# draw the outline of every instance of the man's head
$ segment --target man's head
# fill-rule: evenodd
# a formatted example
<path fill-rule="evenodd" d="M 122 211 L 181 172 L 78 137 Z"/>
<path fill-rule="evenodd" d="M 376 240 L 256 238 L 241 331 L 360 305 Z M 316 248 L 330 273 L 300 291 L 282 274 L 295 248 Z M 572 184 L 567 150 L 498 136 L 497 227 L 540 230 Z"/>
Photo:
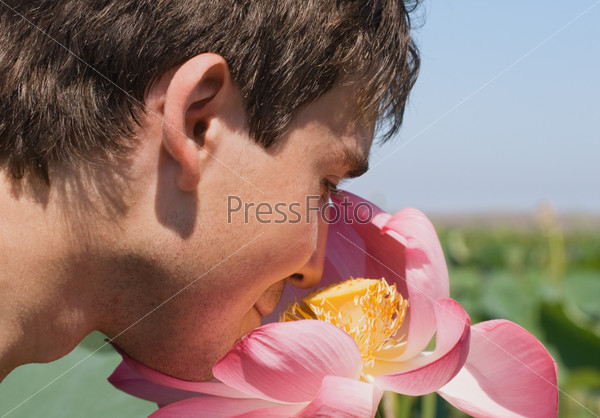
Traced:
<path fill-rule="evenodd" d="M 148 89 L 167 71 L 202 53 L 211 52 L 223 56 L 242 97 L 250 135 L 263 146 L 270 146 L 280 138 L 298 111 L 331 89 L 352 77 L 361 90 L 356 98 L 358 112 L 371 112 L 368 117 L 388 115 L 390 135 L 400 126 L 407 96 L 416 78 L 418 58 L 409 34 L 410 22 L 408 14 L 413 2 L 387 0 L 369 1 L 220 0 L 216 1 L 121 1 L 85 2 L 42 0 L 34 2 L 9 1 L 0 8 L 0 116 L 0 155 L 14 176 L 19 177 L 28 171 L 47 178 L 48 167 L 57 164 L 79 165 L 83 161 L 101 158 L 107 153 L 122 153 L 132 146 L 131 138 L 139 123 Z"/>
<path fill-rule="evenodd" d="M 418 72 L 418 56 L 409 36 L 410 22 L 402 1 L 167 1 L 64 2 L 50 1 L 1 8 L 0 35 L 6 45 L 0 51 L 0 167 L 18 182 L 18 177 L 45 179 L 63 212 L 78 212 L 60 219 L 71 236 L 70 257 L 81 265 L 98 297 L 96 324 L 132 356 L 166 373 L 189 379 L 207 379 L 213 362 L 238 338 L 261 323 L 259 319 L 275 307 L 285 280 L 300 286 L 313 286 L 321 276 L 327 227 L 316 211 L 308 210 L 326 204 L 329 184 L 363 173 L 377 120 L 390 136 L 400 125 L 407 96 Z M 95 211 L 97 201 L 108 201 L 117 211 Z M 244 208 L 232 214 L 232 195 Z"/>

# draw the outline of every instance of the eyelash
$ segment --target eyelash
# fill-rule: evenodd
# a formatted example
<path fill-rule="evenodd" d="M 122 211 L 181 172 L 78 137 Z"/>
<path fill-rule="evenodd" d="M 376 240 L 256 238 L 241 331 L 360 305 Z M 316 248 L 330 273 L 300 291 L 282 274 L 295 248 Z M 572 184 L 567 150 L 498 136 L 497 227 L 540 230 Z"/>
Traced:
<path fill-rule="evenodd" d="M 325 191 L 321 196 L 321 198 L 325 199 L 329 199 L 329 197 L 333 194 L 337 195 L 339 192 L 338 186 L 334 184 L 330 181 L 327 179 L 322 179 L 321 184 L 325 187 Z"/>

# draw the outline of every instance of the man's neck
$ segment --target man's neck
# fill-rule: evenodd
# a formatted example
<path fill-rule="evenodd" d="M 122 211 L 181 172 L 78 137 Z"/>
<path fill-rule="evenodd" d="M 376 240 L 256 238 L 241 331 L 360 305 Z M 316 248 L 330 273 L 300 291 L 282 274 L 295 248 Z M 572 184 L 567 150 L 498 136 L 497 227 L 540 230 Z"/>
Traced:
<path fill-rule="evenodd" d="M 74 240 L 60 211 L 55 204 L 49 190 L 44 191 L 41 185 L 37 188 L 18 188 L 0 173 L 0 301 L 0 381 L 18 365 L 34 362 L 50 362 L 70 352 L 84 336 L 95 328 L 95 313 L 91 308 L 93 299 L 98 297 L 82 269 L 76 261 L 85 255 L 73 253 Z"/>

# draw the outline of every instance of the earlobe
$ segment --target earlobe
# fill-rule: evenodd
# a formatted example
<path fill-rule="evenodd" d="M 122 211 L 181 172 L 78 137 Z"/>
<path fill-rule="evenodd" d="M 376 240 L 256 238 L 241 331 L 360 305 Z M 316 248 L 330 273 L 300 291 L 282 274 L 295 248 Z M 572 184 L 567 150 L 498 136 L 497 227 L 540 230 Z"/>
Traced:
<path fill-rule="evenodd" d="M 205 146 L 205 135 L 219 107 L 224 84 L 229 83 L 229 70 L 223 58 L 219 55 L 207 53 L 199 55 L 187 61 L 177 69 L 169 83 L 165 96 L 162 129 L 162 135 L 164 147 L 174 160 L 179 164 L 180 168 L 176 181 L 179 188 L 184 191 L 194 191 L 197 187 L 200 180 L 201 168 L 201 147 Z"/>

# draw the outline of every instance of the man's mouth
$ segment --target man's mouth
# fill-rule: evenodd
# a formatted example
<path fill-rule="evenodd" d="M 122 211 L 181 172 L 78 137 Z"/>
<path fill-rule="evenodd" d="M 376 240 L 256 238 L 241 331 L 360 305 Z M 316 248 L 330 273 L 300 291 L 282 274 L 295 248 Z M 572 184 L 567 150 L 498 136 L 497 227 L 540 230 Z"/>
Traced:
<path fill-rule="evenodd" d="M 272 313 L 282 296 L 285 284 L 285 280 L 280 281 L 275 283 L 268 288 L 259 298 L 254 305 L 254 307 L 262 318 Z"/>

